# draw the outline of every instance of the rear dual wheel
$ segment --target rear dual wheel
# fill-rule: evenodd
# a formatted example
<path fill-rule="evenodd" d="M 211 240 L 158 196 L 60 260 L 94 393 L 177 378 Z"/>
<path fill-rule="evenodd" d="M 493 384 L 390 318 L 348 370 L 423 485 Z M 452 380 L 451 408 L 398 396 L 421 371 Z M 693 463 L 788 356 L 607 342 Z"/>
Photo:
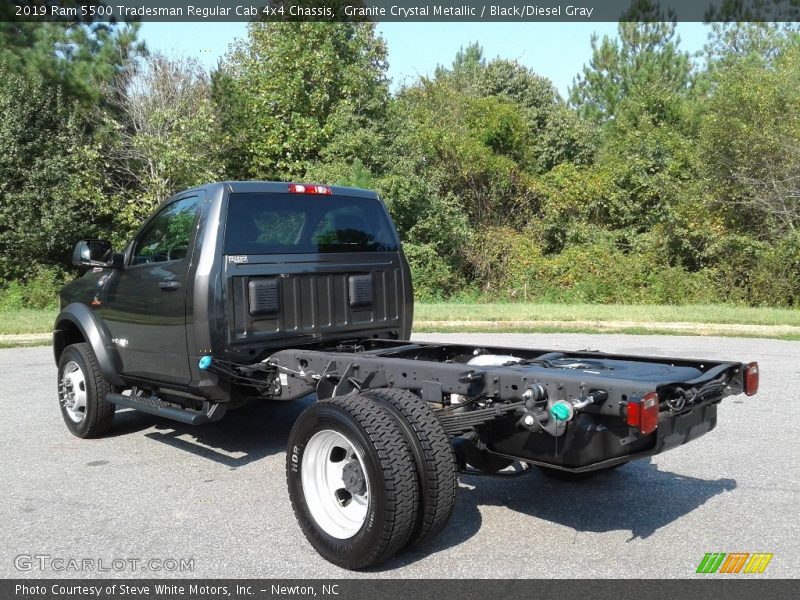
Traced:
<path fill-rule="evenodd" d="M 394 389 L 376 389 L 367 392 L 363 395 L 381 406 L 390 413 L 401 426 L 405 439 L 409 445 L 414 459 L 420 492 L 420 508 L 416 523 L 409 544 L 419 544 L 434 537 L 445 527 L 452 512 L 456 497 L 457 481 L 455 458 L 449 439 L 441 423 L 426 402 L 409 391 Z"/>
<path fill-rule="evenodd" d="M 417 518 L 419 494 L 411 451 L 396 420 L 379 406 L 360 397 L 341 397 L 312 405 L 301 414 L 290 433 L 287 457 L 287 483 L 293 510 L 303 533 L 317 552 L 329 561 L 344 568 L 357 569 L 379 563 L 401 549 L 410 538 Z"/>
<path fill-rule="evenodd" d="M 303 533 L 315 549 L 330 562 L 349 569 L 359 569 L 380 563 L 407 545 L 430 537 L 439 532 L 446 523 L 454 503 L 456 484 L 453 454 L 441 425 L 425 403 L 413 394 L 391 390 L 375 390 L 359 396 L 340 397 L 313 405 L 301 414 L 291 432 L 287 457 L 287 480 L 292 506 Z"/>

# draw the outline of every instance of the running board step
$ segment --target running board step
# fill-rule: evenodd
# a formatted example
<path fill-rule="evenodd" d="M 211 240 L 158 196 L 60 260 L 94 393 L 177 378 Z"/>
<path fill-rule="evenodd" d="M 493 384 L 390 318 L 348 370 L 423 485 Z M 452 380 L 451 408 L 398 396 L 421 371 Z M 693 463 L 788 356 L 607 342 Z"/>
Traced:
<path fill-rule="evenodd" d="M 166 403 L 156 396 L 130 396 L 117 393 L 107 393 L 105 400 L 116 405 L 134 409 L 138 411 L 192 425 L 198 425 L 218 421 L 226 413 L 226 407 L 219 404 L 205 403 L 208 408 L 204 411 L 198 411 L 179 408 Z"/>

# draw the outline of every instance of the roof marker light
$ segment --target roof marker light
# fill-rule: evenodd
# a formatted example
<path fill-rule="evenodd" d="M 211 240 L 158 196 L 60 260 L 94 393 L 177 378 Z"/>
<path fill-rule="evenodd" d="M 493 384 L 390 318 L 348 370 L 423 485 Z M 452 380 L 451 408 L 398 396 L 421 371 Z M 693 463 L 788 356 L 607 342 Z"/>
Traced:
<path fill-rule="evenodd" d="M 289 193 L 302 194 L 332 195 L 332 189 L 328 186 L 312 184 L 297 184 L 293 183 L 289 185 Z"/>

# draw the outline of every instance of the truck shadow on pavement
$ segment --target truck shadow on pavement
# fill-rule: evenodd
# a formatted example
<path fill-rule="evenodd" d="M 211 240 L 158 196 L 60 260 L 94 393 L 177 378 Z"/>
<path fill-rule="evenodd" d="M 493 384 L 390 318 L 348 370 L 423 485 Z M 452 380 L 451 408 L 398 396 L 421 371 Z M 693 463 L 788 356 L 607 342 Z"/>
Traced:
<path fill-rule="evenodd" d="M 532 518 L 528 533 L 534 537 L 539 527 L 549 536 L 555 535 L 551 524 L 562 526 L 574 531 L 573 535 L 583 532 L 631 531 L 629 542 L 649 537 L 659 529 L 690 513 L 714 497 L 737 487 L 735 479 L 725 478 L 707 480 L 660 470 L 647 458 L 582 482 L 564 482 L 550 479 L 535 470 L 529 475 L 514 479 L 462 476 L 456 504 L 451 521 L 442 533 L 428 544 L 399 555 L 377 570 L 388 570 L 403 566 L 464 542 L 476 534 L 482 525 L 481 506 L 504 507 Z M 508 540 L 508 552 L 515 554 L 512 538 Z"/>
<path fill-rule="evenodd" d="M 730 478 L 704 479 L 661 470 L 648 459 L 637 461 L 585 481 L 572 483 L 550 479 L 534 468 L 529 475 L 511 479 L 489 477 L 461 476 L 456 505 L 451 520 L 442 533 L 425 544 L 402 553 L 370 571 L 376 572 L 387 571 L 410 564 L 467 541 L 481 529 L 483 519 L 481 507 L 502 507 L 531 518 L 528 523 L 530 535 L 569 536 L 584 532 L 630 531 L 628 542 L 648 538 L 661 528 L 690 513 L 714 497 L 737 487 L 736 481 Z M 298 415 L 315 400 L 312 396 L 301 401 L 287 402 L 254 402 L 240 409 L 232 411 L 220 422 L 199 426 L 192 426 L 132 411 L 118 411 L 111 435 L 124 435 L 146 430 L 145 437 L 231 468 L 238 468 L 267 456 L 285 452 L 289 432 Z M 513 538 L 508 540 L 508 551 L 514 553 Z M 568 529 L 554 529 L 553 525 Z"/>
<path fill-rule="evenodd" d="M 232 468 L 238 468 L 270 455 L 285 452 L 289 433 L 293 424 L 301 412 L 314 400 L 310 398 L 291 402 L 264 401 L 252 402 L 241 408 L 231 411 L 219 422 L 196 426 L 183 424 L 178 422 L 133 411 L 118 411 L 115 416 L 115 423 L 111 435 L 126 435 L 152 428 L 156 430 L 144 433 L 144 437 L 219 463 Z"/>

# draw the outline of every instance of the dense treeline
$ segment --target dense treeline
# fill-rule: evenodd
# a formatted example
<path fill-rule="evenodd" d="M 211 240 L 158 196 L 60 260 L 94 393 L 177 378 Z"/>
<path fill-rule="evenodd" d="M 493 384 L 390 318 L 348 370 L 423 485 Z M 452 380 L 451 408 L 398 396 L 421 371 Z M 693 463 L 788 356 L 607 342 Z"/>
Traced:
<path fill-rule="evenodd" d="M 756 305 L 795 306 L 800 302 L 800 39 L 793 26 L 761 24 L 713 25 L 703 55 L 691 56 L 681 49 L 673 22 L 620 23 L 618 39 L 592 39 L 593 55 L 564 100 L 550 82 L 514 60 L 486 59 L 479 44 L 466 45 L 449 65 L 390 94 L 385 44 L 371 24 L 256 23 L 210 74 L 193 61 L 147 53 L 133 26 L 0 24 L 0 259 L 0 276 L 6 283 L 6 303 L 47 304 L 51 287 L 70 274 L 68 262 L 73 242 L 83 236 L 110 237 L 120 246 L 155 205 L 175 191 L 214 179 L 273 179 L 345 184 L 378 189 L 391 209 L 412 265 L 418 298 L 473 296 L 553 301 L 671 303 L 729 302 Z"/>

